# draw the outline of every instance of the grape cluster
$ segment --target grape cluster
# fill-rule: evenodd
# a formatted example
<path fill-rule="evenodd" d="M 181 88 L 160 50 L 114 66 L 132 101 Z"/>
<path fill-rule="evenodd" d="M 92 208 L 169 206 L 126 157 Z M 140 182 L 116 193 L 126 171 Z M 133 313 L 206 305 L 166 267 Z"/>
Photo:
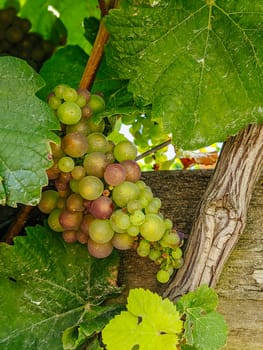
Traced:
<path fill-rule="evenodd" d="M 53 231 L 61 232 L 65 242 L 79 242 L 87 245 L 88 252 L 94 257 L 103 258 L 109 256 L 114 248 L 121 250 L 136 249 L 139 256 L 151 259 L 160 266 L 157 276 L 158 281 L 164 283 L 168 281 L 173 271 L 181 266 L 183 261 L 181 247 L 183 239 L 173 227 L 172 221 L 166 218 L 160 213 L 161 205 L 161 200 L 153 195 L 151 188 L 141 179 L 141 170 L 135 159 L 137 155 L 137 148 L 132 142 L 125 140 L 115 144 L 104 135 L 105 119 L 95 122 L 93 117 L 104 110 L 105 106 L 104 99 L 100 95 L 92 94 L 86 89 L 77 90 L 62 84 L 55 87 L 48 99 L 48 103 L 55 113 L 61 124 L 61 144 L 51 144 L 53 163 L 52 167 L 47 171 L 50 181 L 53 181 L 54 187 L 44 190 L 38 206 L 41 211 L 48 215 L 48 224 Z"/>
<path fill-rule="evenodd" d="M 31 23 L 28 19 L 19 17 L 16 10 L 12 7 L 8 7 L 0 10 L 0 55 L 8 55 L 21 58 L 25 60 L 38 72 L 44 61 L 48 59 L 52 54 L 54 49 L 54 45 L 50 41 L 46 40 L 39 34 L 34 32 L 30 32 L 31 27 Z"/>

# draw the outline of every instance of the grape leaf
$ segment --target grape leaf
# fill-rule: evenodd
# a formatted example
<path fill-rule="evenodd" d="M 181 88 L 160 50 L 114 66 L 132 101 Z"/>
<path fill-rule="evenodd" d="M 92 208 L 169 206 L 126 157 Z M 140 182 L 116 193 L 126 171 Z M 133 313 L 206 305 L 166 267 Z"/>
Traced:
<path fill-rule="evenodd" d="M 131 349 L 138 344 L 140 350 L 148 350 L 153 349 L 158 350 L 175 348 L 179 341 L 178 335 L 181 333 L 183 324 L 175 305 L 167 299 L 163 299 L 157 294 L 140 288 L 130 290 L 127 305 L 127 311 L 123 311 L 109 322 L 103 330 L 102 335 L 103 342 L 106 344 L 108 350 L 123 350 L 123 343 L 127 349 Z"/>
<path fill-rule="evenodd" d="M 120 79 L 130 79 L 129 88 L 138 104 L 152 105 L 153 117 L 163 122 L 165 132 L 173 133 L 173 141 L 179 148 L 194 149 L 224 140 L 229 136 L 235 134 L 249 123 L 263 122 L 263 78 L 262 59 L 263 53 L 262 38 L 263 4 L 255 0 L 247 1 L 243 0 L 226 2 L 222 0 L 174 1 L 125 0 L 121 2 L 120 8 L 112 10 L 107 17 L 105 23 L 110 33 L 110 39 L 106 49 L 107 62 L 119 75 Z"/>
<path fill-rule="evenodd" d="M 38 202 L 41 194 L 42 186 L 46 185 L 48 181 L 45 169 L 51 166 L 49 140 L 57 142 L 58 138 L 51 130 L 59 129 L 59 124 L 53 113 L 46 103 L 36 97 L 35 94 L 44 84 L 43 79 L 28 65 L 23 60 L 16 58 L 7 56 L 5 57 L 0 57 L 0 94 L 1 116 L 0 137 L 1 141 L 0 152 L 0 174 L 1 178 L 0 199 L 0 204 L 5 205 L 14 206 L 18 203 L 34 205 Z"/>
<path fill-rule="evenodd" d="M 58 50 L 53 54 L 51 58 L 44 63 L 40 71 L 40 75 L 45 79 L 46 83 L 45 87 L 41 89 L 38 95 L 43 99 L 59 84 L 67 84 L 74 88 L 78 88 L 86 63 L 88 59 L 88 55 L 77 45 L 67 45 L 67 46 Z"/>
<path fill-rule="evenodd" d="M 226 342 L 227 332 L 227 326 L 223 317 L 215 311 L 218 301 L 218 296 L 214 290 L 205 285 L 202 285 L 194 291 L 186 294 L 180 298 L 176 305 L 178 310 L 181 314 L 185 314 L 185 324 L 184 322 L 185 331 L 184 336 L 187 344 L 199 350 L 217 350 L 224 346 Z"/>
<path fill-rule="evenodd" d="M 111 305 L 99 306 L 90 307 L 85 310 L 81 320 L 78 324 L 67 329 L 63 333 L 62 339 L 63 343 L 63 348 L 72 350 L 77 348 L 81 345 L 85 343 L 93 342 L 94 335 L 97 335 L 105 326 L 115 314 L 119 313 L 123 307 L 115 304 Z"/>
<path fill-rule="evenodd" d="M 191 308 L 202 307 L 205 312 L 209 312 L 215 310 L 218 304 L 218 297 L 216 291 L 211 288 L 210 288 L 206 285 L 202 285 L 194 291 L 193 292 L 189 292 L 181 297 L 177 302 L 177 310 L 181 313 L 183 313 L 187 311 L 187 309 Z"/>
<path fill-rule="evenodd" d="M 188 310 L 185 323 L 185 338 L 187 343 L 195 346 L 199 350 L 217 350 L 222 348 L 226 343 L 227 328 L 226 323 L 223 316 L 214 311 L 204 314 L 204 309 L 196 307 Z"/>
<path fill-rule="evenodd" d="M 54 16 L 59 16 L 59 18 L 67 29 L 67 43 L 70 45 L 78 45 L 83 48 L 86 52 L 90 52 L 91 46 L 84 36 L 84 30 L 82 24 L 84 17 L 91 16 L 99 18 L 100 14 L 100 11 L 97 5 L 97 0 L 80 0 L 72 4 L 72 0 L 66 0 L 62 1 L 56 0 L 51 0 L 47 2 L 46 0 L 27 0 L 20 11 L 22 16 L 30 19 L 32 23 L 32 30 L 36 31 L 41 34 L 46 38 L 50 38 L 50 30 L 54 21 Z"/>
<path fill-rule="evenodd" d="M 0 314 L 1 323 L 0 332 L 0 348 L 7 350 L 19 349 L 23 350 L 34 349 L 62 350 L 61 334 L 66 329 L 81 322 L 82 316 L 88 309 L 92 310 L 93 306 L 99 304 L 109 296 L 116 294 L 119 290 L 116 286 L 116 268 L 118 261 L 118 257 L 115 253 L 106 259 L 95 259 L 88 254 L 85 246 L 78 244 L 69 244 L 63 241 L 60 235 L 40 226 L 27 228 L 27 236 L 15 238 L 14 247 L 3 243 L 0 244 L 0 299 L 1 303 Z M 96 308 L 93 315 L 96 319 Z M 93 321 L 90 317 L 91 327 Z"/>

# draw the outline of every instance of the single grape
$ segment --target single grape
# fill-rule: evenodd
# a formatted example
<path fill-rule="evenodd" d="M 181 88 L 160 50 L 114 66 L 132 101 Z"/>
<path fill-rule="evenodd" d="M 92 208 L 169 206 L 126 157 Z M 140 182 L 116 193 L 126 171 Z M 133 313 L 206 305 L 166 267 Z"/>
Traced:
<path fill-rule="evenodd" d="M 89 252 L 91 256 L 98 258 L 105 258 L 109 256 L 112 253 L 113 247 L 111 242 L 102 243 L 98 243 L 89 238 L 88 241 L 87 247 Z"/>
<path fill-rule="evenodd" d="M 120 250 L 126 250 L 131 249 L 134 243 L 134 238 L 129 235 L 125 233 L 115 233 L 111 241 L 112 245 L 116 248 Z"/>
<path fill-rule="evenodd" d="M 161 207 L 161 200 L 159 198 L 155 197 L 148 203 L 148 204 L 146 208 L 145 207 L 145 212 L 148 213 L 156 213 L 156 215 L 159 211 Z M 165 225 L 166 227 L 166 223 L 165 221 Z"/>
<path fill-rule="evenodd" d="M 62 98 L 66 101 L 70 102 L 74 102 L 76 101 L 78 96 L 77 91 L 73 88 L 72 88 L 69 86 L 65 86 L 65 87 L 62 93 Z"/>
<path fill-rule="evenodd" d="M 52 210 L 55 209 L 59 196 L 58 192 L 54 190 L 47 190 L 42 192 L 40 200 L 38 204 L 38 207 L 41 212 L 47 214 L 51 213 Z"/>
<path fill-rule="evenodd" d="M 136 226 L 140 226 L 144 223 L 145 219 L 145 215 L 142 210 L 135 210 L 130 216 L 130 221 L 132 225 Z"/>
<path fill-rule="evenodd" d="M 77 240 L 77 231 L 73 230 L 66 230 L 62 232 L 62 236 L 65 242 L 70 243 L 75 243 Z"/>
<path fill-rule="evenodd" d="M 80 121 L 75 124 L 69 125 L 66 126 L 66 133 L 75 133 L 75 132 L 85 135 L 83 136 L 87 136 L 88 132 L 88 124 L 86 120 L 84 119 L 80 119 Z"/>
<path fill-rule="evenodd" d="M 181 249 L 178 247 L 174 250 L 173 250 L 171 254 L 174 259 L 179 259 L 181 258 L 183 253 Z"/>
<path fill-rule="evenodd" d="M 99 121 L 94 121 L 94 118 L 90 117 L 87 120 L 88 130 L 88 134 L 90 134 L 94 132 L 98 132 L 102 133 L 104 131 L 105 127 L 105 121 L 106 120 L 102 119 L 98 122 Z"/>
<path fill-rule="evenodd" d="M 61 144 L 56 144 L 52 142 L 51 141 L 50 145 L 53 158 L 60 158 L 64 156 L 65 155 L 61 147 Z"/>
<path fill-rule="evenodd" d="M 79 180 L 83 178 L 86 174 L 84 167 L 80 165 L 76 165 L 71 172 L 72 179 L 77 180 Z"/>
<path fill-rule="evenodd" d="M 104 172 L 104 179 L 106 182 L 108 184 L 112 186 L 116 186 L 122 183 L 126 178 L 126 172 L 125 167 L 118 163 L 113 163 L 108 165 L 107 166 Z"/>
<path fill-rule="evenodd" d="M 87 236 L 89 233 L 89 228 L 90 224 L 95 218 L 90 214 L 85 214 L 83 217 L 82 221 L 80 225 L 80 230 L 86 234 Z"/>
<path fill-rule="evenodd" d="M 87 136 L 88 149 L 88 153 L 97 152 L 106 153 L 108 141 L 104 134 L 103 134 L 99 132 L 93 132 Z"/>
<path fill-rule="evenodd" d="M 115 187 L 114 188 L 112 192 L 112 197 L 117 206 L 121 207 L 125 207 L 126 206 L 128 202 L 139 198 L 140 192 L 137 186 L 133 183 L 128 181 L 124 181 L 119 185 Z"/>
<path fill-rule="evenodd" d="M 111 198 L 103 196 L 102 196 L 92 201 L 92 202 L 90 206 L 90 212 L 95 218 L 102 219 L 106 219 L 110 217 L 113 212 L 114 206 Z"/>
<path fill-rule="evenodd" d="M 151 248 L 149 254 L 148 253 L 149 258 L 153 261 L 155 261 L 160 258 L 161 254 L 162 254 L 160 250 L 153 248 Z"/>
<path fill-rule="evenodd" d="M 145 241 L 144 239 L 140 241 L 136 251 L 139 256 L 144 257 L 148 256 L 148 255 L 150 251 L 150 244 L 146 239 Z"/>
<path fill-rule="evenodd" d="M 126 181 L 136 182 L 140 179 L 141 175 L 141 171 L 140 167 L 135 160 L 125 160 L 121 162 L 121 165 L 125 168 L 126 172 Z"/>
<path fill-rule="evenodd" d="M 166 270 L 160 269 L 157 273 L 157 281 L 161 283 L 167 283 L 169 281 L 170 277 L 170 275 L 168 271 Z"/>
<path fill-rule="evenodd" d="M 84 232 L 80 230 L 78 230 L 76 235 L 77 237 L 77 241 L 82 244 L 87 244 L 88 242 L 88 235 Z"/>
<path fill-rule="evenodd" d="M 79 193 L 79 180 L 73 179 L 71 179 L 69 183 L 70 190 L 75 193 Z"/>
<path fill-rule="evenodd" d="M 166 231 L 160 241 L 161 246 L 166 247 L 172 248 L 176 248 L 180 243 L 180 238 L 177 233 L 177 232 L 167 230 L 169 231 Z"/>
<path fill-rule="evenodd" d="M 69 195 L 69 196 L 66 200 L 66 206 L 68 210 L 73 212 L 76 211 L 84 211 L 83 199 L 80 194 L 74 193 L 73 193 Z"/>
<path fill-rule="evenodd" d="M 61 99 L 60 99 L 56 96 L 55 95 L 51 95 L 48 99 L 48 103 L 50 107 L 54 110 L 57 110 L 61 104 Z"/>
<path fill-rule="evenodd" d="M 137 210 L 141 210 L 143 209 L 142 204 L 140 200 L 132 200 L 127 203 L 127 209 L 130 214 L 131 214 L 135 211 Z"/>
<path fill-rule="evenodd" d="M 85 107 L 87 102 L 85 97 L 81 95 L 80 96 L 79 94 L 74 102 L 81 108 Z"/>
<path fill-rule="evenodd" d="M 94 114 L 95 113 L 99 113 L 104 111 L 105 107 L 105 103 L 104 99 L 100 96 L 95 94 L 92 94 L 88 102 L 89 107 L 90 107 Z"/>
<path fill-rule="evenodd" d="M 63 172 L 67 172 L 69 173 L 73 170 L 75 165 L 74 161 L 71 157 L 65 156 L 61 158 L 60 158 L 58 162 L 58 166 L 59 170 Z"/>
<path fill-rule="evenodd" d="M 69 87 L 68 85 L 64 84 L 61 84 L 57 85 L 54 89 L 54 93 L 57 98 L 62 99 L 63 99 L 63 94 L 65 89 Z"/>
<path fill-rule="evenodd" d="M 184 262 L 183 258 L 182 257 L 178 259 L 176 259 L 173 261 L 173 265 L 174 269 L 178 269 L 181 268 Z"/>
<path fill-rule="evenodd" d="M 115 232 L 122 233 L 123 233 L 129 228 L 130 224 L 130 220 L 129 215 L 120 209 L 116 209 L 112 214 L 110 218 L 110 222 L 111 226 Z"/>
<path fill-rule="evenodd" d="M 82 118 L 86 120 L 92 117 L 93 113 L 91 109 L 87 104 L 86 106 L 82 107 Z"/>
<path fill-rule="evenodd" d="M 77 211 L 73 212 L 68 210 L 69 209 L 63 209 L 60 214 L 59 221 L 64 230 L 77 230 L 82 222 L 83 216 L 82 212 Z"/>
<path fill-rule="evenodd" d="M 161 219 L 159 215 L 155 214 L 146 214 L 144 223 L 141 225 L 140 230 L 141 235 L 146 239 L 152 242 L 153 242 L 157 241 L 161 239 L 165 232 L 165 228 L 164 221 Z"/>
<path fill-rule="evenodd" d="M 101 152 L 91 152 L 93 153 L 88 153 L 85 157 L 83 164 L 85 170 L 87 174 L 87 175 L 91 175 L 95 176 L 101 179 L 104 175 L 105 170 L 108 164 L 108 162 L 107 158 L 105 154 Z"/>
<path fill-rule="evenodd" d="M 65 153 L 67 155 L 74 158 L 78 158 L 83 156 L 87 151 L 88 147 L 87 139 L 86 138 L 83 134 L 76 132 L 72 133 L 69 133 L 65 135 L 62 139 L 62 149 Z"/>
<path fill-rule="evenodd" d="M 85 98 L 86 102 L 86 103 L 90 100 L 91 94 L 89 90 L 84 88 L 79 88 L 78 87 L 77 92 L 79 96 L 83 96 Z"/>
<path fill-rule="evenodd" d="M 63 226 L 60 223 L 59 218 L 62 211 L 60 208 L 54 208 L 50 214 L 49 213 L 48 220 L 48 225 L 53 231 L 58 232 L 63 232 L 64 230 Z"/>
<path fill-rule="evenodd" d="M 98 243 L 104 243 L 109 242 L 112 238 L 114 234 L 114 232 L 112 228 L 108 219 L 105 220 L 101 219 L 95 219 L 90 223 L 89 230 L 89 235 L 92 240 Z"/>
<path fill-rule="evenodd" d="M 119 143 L 115 145 L 114 150 L 114 155 L 115 159 L 119 162 L 122 162 L 126 160 L 135 160 L 135 159 L 137 155 L 137 149 L 135 145 L 130 141 L 128 140 L 123 140 L 125 141 L 120 141 Z"/>
<path fill-rule="evenodd" d="M 62 103 L 57 110 L 57 115 L 60 122 L 66 125 L 70 125 L 78 123 L 81 118 L 81 110 L 79 106 L 76 103 L 67 101 L 63 103 Z"/>
<path fill-rule="evenodd" d="M 104 188 L 102 181 L 98 178 L 94 176 L 89 175 L 82 178 L 79 182 L 78 187 L 80 195 L 85 199 L 90 200 L 94 200 L 98 198 L 102 195 Z"/>
<path fill-rule="evenodd" d="M 128 234 L 133 237 L 134 237 L 138 236 L 140 231 L 139 232 L 139 228 L 138 226 L 130 225 L 127 229 L 127 234 Z"/>

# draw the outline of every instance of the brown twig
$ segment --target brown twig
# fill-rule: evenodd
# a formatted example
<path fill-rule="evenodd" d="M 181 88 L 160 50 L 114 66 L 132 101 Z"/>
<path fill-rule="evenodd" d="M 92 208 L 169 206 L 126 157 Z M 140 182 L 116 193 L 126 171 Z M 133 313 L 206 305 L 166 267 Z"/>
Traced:
<path fill-rule="evenodd" d="M 170 143 L 171 145 L 171 139 L 168 139 L 168 140 L 156 146 L 155 146 L 147 151 L 137 156 L 136 159 L 137 161 L 144 158 L 149 155 L 156 152 L 161 149 L 169 145 Z"/>
<path fill-rule="evenodd" d="M 80 84 L 80 88 L 82 88 L 90 90 L 94 80 L 96 72 L 100 64 L 104 51 L 104 47 L 108 40 L 109 34 L 106 29 L 103 20 L 101 20 L 99 28 L 93 48 L 90 56 L 88 60 L 81 79 Z M 107 15 L 109 10 L 118 6 L 118 0 L 110 1 L 107 7 L 106 3 L 102 0 L 99 0 L 99 4 L 101 11 L 102 18 Z"/>
<path fill-rule="evenodd" d="M 81 79 L 80 84 L 80 88 L 82 88 L 90 90 L 91 87 L 95 77 L 95 74 L 98 68 L 102 58 L 104 49 L 104 46 L 108 40 L 109 34 L 106 29 L 104 25 L 103 21 L 101 21 L 99 28 L 93 48 L 90 56 L 88 60 Z"/>
<path fill-rule="evenodd" d="M 13 243 L 13 239 L 20 234 L 31 212 L 34 207 L 29 205 L 23 205 L 17 215 L 13 223 L 9 228 L 5 235 L 4 240 L 6 243 L 11 244 Z"/>

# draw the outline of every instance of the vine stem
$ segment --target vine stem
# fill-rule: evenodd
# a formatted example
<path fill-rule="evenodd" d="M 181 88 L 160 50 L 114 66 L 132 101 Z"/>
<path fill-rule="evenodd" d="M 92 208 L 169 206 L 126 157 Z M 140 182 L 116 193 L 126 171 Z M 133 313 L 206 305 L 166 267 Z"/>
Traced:
<path fill-rule="evenodd" d="M 101 20 L 99 28 L 95 41 L 91 54 L 88 60 L 81 79 L 80 84 L 80 88 L 82 88 L 90 90 L 94 80 L 95 74 L 98 68 L 102 58 L 104 50 L 104 46 L 109 38 L 109 34 L 106 29 L 104 24 Z"/>

